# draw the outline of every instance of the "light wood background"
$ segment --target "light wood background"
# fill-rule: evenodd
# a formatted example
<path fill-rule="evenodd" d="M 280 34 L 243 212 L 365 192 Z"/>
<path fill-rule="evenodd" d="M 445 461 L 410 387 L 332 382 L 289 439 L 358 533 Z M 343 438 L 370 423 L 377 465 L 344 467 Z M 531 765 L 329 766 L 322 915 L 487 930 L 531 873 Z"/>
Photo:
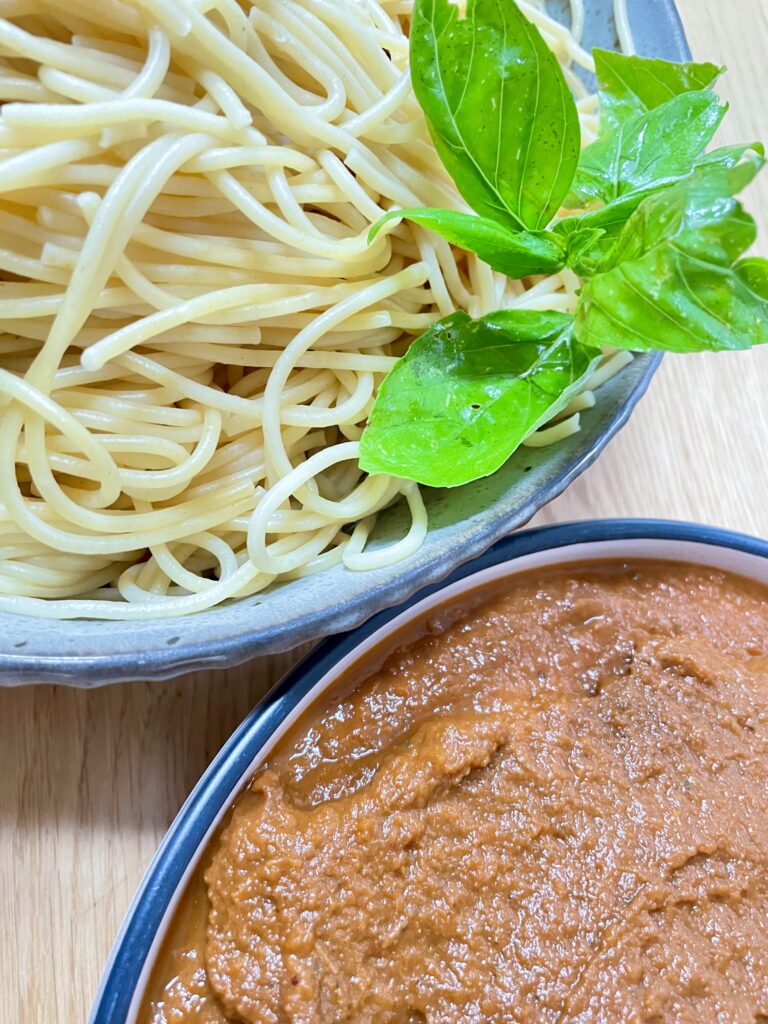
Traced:
<path fill-rule="evenodd" d="M 110 946 L 142 874 L 167 826 L 214 753 L 249 709 L 293 660 L 289 656 L 261 660 L 228 673 L 201 673 L 167 684 L 136 684 L 85 692 L 47 687 L 0 691 L 0 1023 L 5 1024 L 78 1024 L 85 1021 Z M 603 516 L 657 516 L 703 521 L 768 536 L 768 351 L 749 354 L 668 358 L 630 424 L 590 471 L 536 519 L 540 523 Z M 767 94 L 768 0 L 678 0 L 695 55 L 731 66 L 722 89 L 734 105 L 724 132 L 724 142 L 768 138 Z M 749 197 L 751 209 L 760 214 L 764 253 L 768 236 L 768 172 Z"/>

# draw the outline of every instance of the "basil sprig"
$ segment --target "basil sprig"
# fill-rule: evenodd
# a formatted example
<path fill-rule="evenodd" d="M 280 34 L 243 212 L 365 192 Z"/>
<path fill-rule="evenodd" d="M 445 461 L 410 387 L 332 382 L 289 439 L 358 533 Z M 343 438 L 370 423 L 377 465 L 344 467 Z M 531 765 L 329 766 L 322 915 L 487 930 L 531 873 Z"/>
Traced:
<path fill-rule="evenodd" d="M 711 89 L 722 70 L 713 64 L 674 63 L 595 50 L 601 116 L 597 138 L 580 152 L 577 107 L 559 65 L 538 31 L 511 0 L 467 0 L 464 18 L 453 0 L 416 0 L 411 31 L 411 74 L 434 144 L 463 198 L 477 214 L 425 208 L 392 211 L 371 229 L 371 238 L 406 218 L 477 254 L 493 268 L 515 279 L 572 268 L 584 281 L 575 317 L 508 309 L 473 320 L 462 312 L 443 319 L 417 339 L 382 384 L 361 441 L 360 467 L 436 486 L 456 486 L 494 472 L 529 434 L 562 410 L 587 379 L 603 347 L 682 352 L 747 348 L 768 341 L 768 260 L 742 257 L 755 240 L 756 226 L 735 197 L 765 165 L 763 148 L 758 143 L 706 151 L 727 109 Z"/>

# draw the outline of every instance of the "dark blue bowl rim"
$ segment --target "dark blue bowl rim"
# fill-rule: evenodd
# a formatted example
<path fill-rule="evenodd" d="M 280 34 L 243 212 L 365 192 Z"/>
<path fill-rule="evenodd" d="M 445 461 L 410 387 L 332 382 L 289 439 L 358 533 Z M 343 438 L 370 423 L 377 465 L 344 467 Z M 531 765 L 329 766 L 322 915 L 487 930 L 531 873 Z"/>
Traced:
<path fill-rule="evenodd" d="M 143 880 L 116 941 L 90 1017 L 91 1024 L 122 1024 L 126 1020 L 138 981 L 161 922 L 186 869 L 219 812 L 257 754 L 281 722 L 326 673 L 376 631 L 420 601 L 461 580 L 484 569 L 534 553 L 586 543 L 643 539 L 688 542 L 735 550 L 768 559 L 768 541 L 726 530 L 692 523 L 647 519 L 619 519 L 584 521 L 530 529 L 503 539 L 484 553 L 452 572 L 445 580 L 427 586 L 398 605 L 381 611 L 352 631 L 323 640 L 289 672 L 251 712 L 222 747 L 182 807 L 163 840 Z"/>

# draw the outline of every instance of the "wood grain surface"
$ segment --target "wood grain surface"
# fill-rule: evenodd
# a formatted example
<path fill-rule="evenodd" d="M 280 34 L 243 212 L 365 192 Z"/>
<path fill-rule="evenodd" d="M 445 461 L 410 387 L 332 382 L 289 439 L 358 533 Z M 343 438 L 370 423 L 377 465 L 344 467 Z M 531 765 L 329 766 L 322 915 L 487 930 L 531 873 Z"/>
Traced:
<path fill-rule="evenodd" d="M 288 656 L 261 660 L 228 673 L 201 673 L 167 684 L 134 684 L 83 693 L 50 686 L 0 692 L 0 1024 L 78 1024 L 85 1021 L 105 959 L 140 878 L 167 826 L 214 753 L 253 704 L 294 659 Z M 768 536 L 768 351 L 747 354 L 667 358 L 630 424 L 589 472 L 536 518 L 539 523 L 603 516 L 656 516 L 703 521 Z M 734 105 L 723 132 L 724 142 L 767 138 L 768 52 L 768 2 L 761 0 L 678 0 L 694 54 L 730 65 L 722 90 Z M 764 249 L 768 233 L 768 175 L 751 192 L 749 206 L 760 215 Z"/>

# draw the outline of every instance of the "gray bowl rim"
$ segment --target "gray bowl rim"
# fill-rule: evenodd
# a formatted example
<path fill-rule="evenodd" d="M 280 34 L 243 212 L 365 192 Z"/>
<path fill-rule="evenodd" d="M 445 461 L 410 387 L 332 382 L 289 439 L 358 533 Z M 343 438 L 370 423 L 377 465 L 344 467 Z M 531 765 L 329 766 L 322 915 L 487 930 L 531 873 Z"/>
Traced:
<path fill-rule="evenodd" d="M 354 629 L 322 641 L 293 668 L 250 713 L 220 749 L 173 821 L 146 873 L 117 937 L 89 1020 L 91 1024 L 125 1024 L 145 965 L 151 953 L 153 942 L 187 870 L 221 811 L 272 735 L 315 685 L 380 629 L 419 602 L 464 579 L 493 566 L 509 563 L 511 576 L 515 574 L 514 561 L 532 553 L 551 552 L 576 545 L 635 540 L 658 540 L 693 543 L 741 552 L 768 560 L 768 541 L 739 533 L 699 524 L 649 519 L 619 519 L 583 521 L 525 530 L 503 539 L 479 556 L 456 569 L 444 580 L 427 586 L 394 607 L 384 609 Z"/>

